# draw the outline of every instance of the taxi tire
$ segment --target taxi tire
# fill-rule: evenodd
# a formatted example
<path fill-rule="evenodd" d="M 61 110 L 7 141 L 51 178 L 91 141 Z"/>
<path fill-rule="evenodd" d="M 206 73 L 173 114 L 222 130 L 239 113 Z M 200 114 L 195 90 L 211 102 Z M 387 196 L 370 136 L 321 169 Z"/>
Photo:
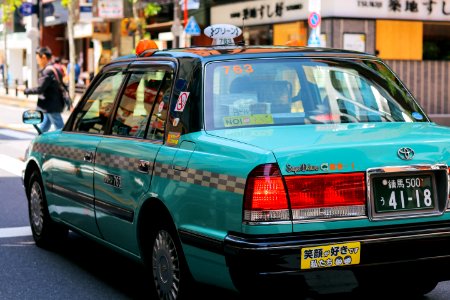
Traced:
<path fill-rule="evenodd" d="M 154 228 L 149 249 L 150 253 L 147 257 L 149 261 L 147 264 L 153 281 L 154 293 L 158 299 L 190 299 L 192 288 L 194 283 L 183 254 L 182 248 L 175 230 L 168 224 L 167 220 L 160 220 Z"/>
<path fill-rule="evenodd" d="M 34 171 L 30 177 L 28 188 L 28 205 L 29 219 L 34 240 L 37 246 L 43 248 L 51 248 L 59 244 L 58 243 L 66 238 L 68 234 L 68 229 L 64 226 L 53 221 L 50 216 L 48 209 L 46 197 L 42 179 L 38 171 Z"/>

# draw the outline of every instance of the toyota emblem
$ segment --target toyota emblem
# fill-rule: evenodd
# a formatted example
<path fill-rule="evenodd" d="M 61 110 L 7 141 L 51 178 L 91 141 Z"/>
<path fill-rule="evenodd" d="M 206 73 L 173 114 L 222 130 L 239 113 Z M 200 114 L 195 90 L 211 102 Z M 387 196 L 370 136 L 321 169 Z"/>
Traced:
<path fill-rule="evenodd" d="M 403 160 L 410 160 L 414 157 L 415 153 L 414 150 L 408 147 L 403 147 L 399 149 L 397 153 L 400 159 L 401 158 Z"/>

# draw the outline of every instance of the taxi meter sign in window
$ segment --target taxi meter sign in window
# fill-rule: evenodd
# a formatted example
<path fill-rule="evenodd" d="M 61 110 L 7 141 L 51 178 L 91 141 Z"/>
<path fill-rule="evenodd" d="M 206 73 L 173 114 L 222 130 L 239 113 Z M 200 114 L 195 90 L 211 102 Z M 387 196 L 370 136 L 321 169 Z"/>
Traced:
<path fill-rule="evenodd" d="M 204 29 L 204 34 L 209 37 L 213 39 L 213 45 L 234 45 L 234 39 L 242 34 L 242 30 L 238 27 L 230 24 L 215 24 L 208 27 Z"/>

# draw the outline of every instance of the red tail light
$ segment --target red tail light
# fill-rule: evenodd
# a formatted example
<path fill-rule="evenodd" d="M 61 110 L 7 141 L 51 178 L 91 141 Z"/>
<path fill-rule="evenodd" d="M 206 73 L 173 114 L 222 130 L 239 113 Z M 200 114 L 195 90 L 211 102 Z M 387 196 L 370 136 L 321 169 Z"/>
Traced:
<path fill-rule="evenodd" d="M 277 221 L 285 221 L 290 219 L 288 203 L 286 192 L 280 170 L 276 164 L 268 164 L 259 166 L 252 171 L 249 175 L 245 192 L 244 213 L 244 221 L 258 222 Z"/>
<path fill-rule="evenodd" d="M 345 173 L 343 174 L 309 175 L 303 176 L 292 176 L 286 177 L 286 182 L 292 209 L 293 219 L 329 218 L 340 217 L 356 216 L 365 214 L 366 191 L 365 178 L 365 173 Z"/>
<path fill-rule="evenodd" d="M 259 222 L 299 220 L 361 216 L 366 215 L 365 205 L 366 201 L 366 192 L 365 173 L 326 174 L 308 175 L 282 176 L 277 164 L 266 164 L 255 168 L 249 175 L 245 192 L 244 213 L 244 221 L 251 222 Z"/>

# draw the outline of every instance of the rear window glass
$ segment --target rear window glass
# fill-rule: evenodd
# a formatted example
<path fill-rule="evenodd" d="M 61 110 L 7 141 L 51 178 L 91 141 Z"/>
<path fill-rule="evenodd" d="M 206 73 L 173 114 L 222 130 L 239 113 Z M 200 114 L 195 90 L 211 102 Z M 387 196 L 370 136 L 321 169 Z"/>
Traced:
<path fill-rule="evenodd" d="M 223 128 L 296 124 L 379 122 L 412 122 L 429 121 L 421 109 L 391 71 L 380 62 L 368 60 L 280 59 L 256 59 L 252 60 L 239 60 L 209 63 L 206 67 L 205 80 L 205 117 L 207 129 L 219 129 Z"/>

